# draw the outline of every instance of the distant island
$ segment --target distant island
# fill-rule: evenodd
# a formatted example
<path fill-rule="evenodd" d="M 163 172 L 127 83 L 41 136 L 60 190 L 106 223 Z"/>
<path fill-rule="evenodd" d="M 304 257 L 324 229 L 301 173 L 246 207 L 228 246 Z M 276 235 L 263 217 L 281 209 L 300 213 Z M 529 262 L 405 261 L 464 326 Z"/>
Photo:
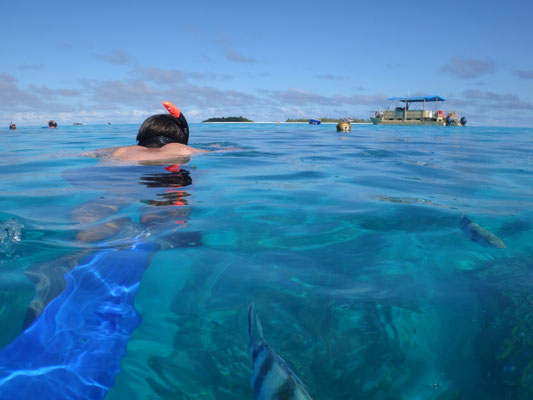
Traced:
<path fill-rule="evenodd" d="M 220 117 L 210 118 L 206 120 L 202 121 L 202 122 L 206 123 L 213 122 L 255 122 L 241 116 L 237 117 L 233 116 L 230 117 Z"/>
<path fill-rule="evenodd" d="M 326 123 L 336 123 L 343 122 L 345 118 L 319 118 L 321 122 Z M 289 123 L 294 122 L 292 123 L 309 122 L 309 118 L 299 118 L 295 119 L 287 119 L 285 122 Z M 368 119 L 367 119 L 350 118 L 350 122 L 357 123 L 370 123 L 372 122 Z"/>

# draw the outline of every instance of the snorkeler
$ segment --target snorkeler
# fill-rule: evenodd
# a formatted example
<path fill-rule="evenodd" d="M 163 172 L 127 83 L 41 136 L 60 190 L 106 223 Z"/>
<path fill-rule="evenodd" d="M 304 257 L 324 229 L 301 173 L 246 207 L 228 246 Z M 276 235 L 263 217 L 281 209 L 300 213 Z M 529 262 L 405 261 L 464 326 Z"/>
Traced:
<path fill-rule="evenodd" d="M 115 159 L 125 161 L 152 161 L 170 159 L 177 157 L 187 156 L 197 153 L 203 153 L 208 151 L 195 149 L 187 145 L 189 137 L 189 129 L 187 121 L 179 109 L 170 102 L 163 102 L 163 104 L 170 114 L 160 114 L 151 116 L 144 121 L 139 130 L 137 137 L 137 145 L 118 147 L 97 150 L 96 155 L 102 155 Z"/>
<path fill-rule="evenodd" d="M 49 120 L 51 121 L 48 121 L 48 126 L 50 129 L 54 129 L 57 128 L 58 123 L 53 120 Z"/>
<path fill-rule="evenodd" d="M 10 131 L 11 130 L 15 130 L 16 128 L 16 124 L 11 122 L 9 126 Z"/>

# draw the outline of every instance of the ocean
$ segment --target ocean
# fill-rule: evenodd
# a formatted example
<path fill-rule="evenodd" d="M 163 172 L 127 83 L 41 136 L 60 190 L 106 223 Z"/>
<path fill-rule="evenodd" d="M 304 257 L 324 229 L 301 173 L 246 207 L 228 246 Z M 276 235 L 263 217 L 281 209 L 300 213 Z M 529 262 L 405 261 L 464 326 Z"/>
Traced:
<path fill-rule="evenodd" d="M 266 341 L 304 383 L 313 399 L 449 399 L 533 400 L 533 129 L 486 127 L 420 127 L 353 125 L 350 133 L 337 133 L 333 124 L 192 124 L 190 145 L 211 152 L 159 165 L 137 165 L 84 156 L 99 148 L 133 144 L 139 125 L 60 126 L 55 130 L 27 127 L 0 130 L 0 357 L 0 386 L 10 384 L 53 388 L 70 398 L 143 399 L 253 399 L 251 358 L 248 349 L 248 308 L 253 302 Z M 35 354 L 53 354 L 61 361 L 61 379 L 48 377 L 46 367 L 36 368 Z M 104 387 L 93 384 L 100 374 L 106 375 Z M 95 392 L 82 392 L 88 384 Z"/>

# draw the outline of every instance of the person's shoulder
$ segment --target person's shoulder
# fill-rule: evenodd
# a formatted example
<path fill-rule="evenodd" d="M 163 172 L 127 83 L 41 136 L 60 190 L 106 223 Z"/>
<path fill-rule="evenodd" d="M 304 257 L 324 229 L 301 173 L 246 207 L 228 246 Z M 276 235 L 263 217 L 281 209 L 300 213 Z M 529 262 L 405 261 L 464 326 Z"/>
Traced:
<path fill-rule="evenodd" d="M 189 155 L 197 153 L 204 153 L 208 151 L 206 150 L 196 149 L 190 146 L 184 144 L 176 143 L 169 143 L 162 147 L 161 151 L 165 153 L 180 155 Z"/>
<path fill-rule="evenodd" d="M 136 145 L 131 145 L 129 146 L 125 146 L 113 148 L 111 152 L 111 156 L 119 156 L 130 153 L 136 153 L 145 149 L 144 147 Z"/>
<path fill-rule="evenodd" d="M 121 146 L 119 147 L 103 148 L 90 152 L 84 153 L 81 155 L 92 157 L 117 158 L 132 152 L 137 152 L 142 148 L 139 146 Z"/>

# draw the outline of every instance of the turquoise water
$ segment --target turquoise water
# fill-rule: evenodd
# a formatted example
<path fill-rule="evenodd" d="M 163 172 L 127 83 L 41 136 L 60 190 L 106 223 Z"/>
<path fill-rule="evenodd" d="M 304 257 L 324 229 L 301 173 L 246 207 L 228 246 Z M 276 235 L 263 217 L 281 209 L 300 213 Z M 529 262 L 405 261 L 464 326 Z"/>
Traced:
<path fill-rule="evenodd" d="M 20 230 L 21 240 L 0 234 L 0 347 L 5 347 L 19 335 L 36 289 L 29 277 L 40 273 L 61 283 L 62 275 L 76 266 L 81 256 L 101 251 L 102 242 L 113 248 L 115 241 L 140 236 L 167 243 L 154 253 L 135 296 L 135 308 L 143 320 L 131 335 L 114 384 L 105 399 L 252 399 L 251 362 L 248 352 L 247 309 L 253 301 L 269 345 L 288 362 L 316 399 L 533 399 L 533 206 L 533 129 L 470 127 L 388 127 L 354 124 L 351 133 L 335 133 L 335 125 L 191 124 L 191 146 L 207 149 L 238 148 L 232 151 L 215 151 L 176 162 L 178 173 L 162 166 L 130 165 L 78 156 L 80 152 L 134 143 L 137 125 L 61 126 L 56 130 L 29 128 L 0 131 L 0 220 L 11 229 Z M 471 240 L 458 225 L 463 214 L 504 241 L 507 248 L 493 248 Z"/>

